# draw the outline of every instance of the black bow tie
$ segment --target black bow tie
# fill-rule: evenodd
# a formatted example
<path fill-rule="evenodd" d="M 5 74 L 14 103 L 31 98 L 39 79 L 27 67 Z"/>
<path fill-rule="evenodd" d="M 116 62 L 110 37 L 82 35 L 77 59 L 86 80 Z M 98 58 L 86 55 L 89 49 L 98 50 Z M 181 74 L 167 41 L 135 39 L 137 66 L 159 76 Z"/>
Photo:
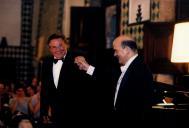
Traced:
<path fill-rule="evenodd" d="M 57 60 L 62 60 L 63 63 L 64 59 L 64 58 L 60 59 L 53 59 L 53 63 L 55 63 L 55 64 L 59 61 Z"/>

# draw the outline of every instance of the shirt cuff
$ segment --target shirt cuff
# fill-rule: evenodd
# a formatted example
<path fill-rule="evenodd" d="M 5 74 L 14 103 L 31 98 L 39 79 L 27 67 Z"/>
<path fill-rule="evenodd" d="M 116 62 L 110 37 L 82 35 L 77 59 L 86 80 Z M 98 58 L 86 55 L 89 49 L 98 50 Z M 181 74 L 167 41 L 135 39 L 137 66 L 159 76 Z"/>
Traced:
<path fill-rule="evenodd" d="M 90 65 L 86 73 L 92 76 L 95 69 L 96 68 Z"/>

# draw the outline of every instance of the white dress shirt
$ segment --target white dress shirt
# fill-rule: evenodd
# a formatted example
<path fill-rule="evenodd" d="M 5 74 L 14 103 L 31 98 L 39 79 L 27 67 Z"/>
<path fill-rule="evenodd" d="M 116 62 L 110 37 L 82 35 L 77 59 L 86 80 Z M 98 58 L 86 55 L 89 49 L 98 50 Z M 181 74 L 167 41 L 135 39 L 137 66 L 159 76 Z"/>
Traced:
<path fill-rule="evenodd" d="M 129 59 L 125 65 L 120 67 L 121 68 L 121 72 L 122 72 L 117 83 L 117 85 L 114 98 L 114 105 L 115 107 L 117 97 L 121 82 L 123 78 L 123 77 L 127 70 L 130 65 L 133 61 L 138 55 L 137 53 L 136 55 L 135 55 Z"/>
<path fill-rule="evenodd" d="M 58 85 L 59 77 L 60 73 L 63 63 L 63 61 L 62 60 L 58 60 L 57 63 L 53 63 L 53 70 L 52 68 L 53 72 L 53 77 L 55 86 L 57 89 Z M 65 56 L 64 57 L 65 59 Z"/>

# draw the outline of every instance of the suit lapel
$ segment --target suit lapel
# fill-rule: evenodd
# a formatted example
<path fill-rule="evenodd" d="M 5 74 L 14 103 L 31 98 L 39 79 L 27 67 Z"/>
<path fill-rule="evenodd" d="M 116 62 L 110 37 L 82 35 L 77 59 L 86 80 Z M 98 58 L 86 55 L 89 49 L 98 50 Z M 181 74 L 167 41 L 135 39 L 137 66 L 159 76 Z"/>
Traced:
<path fill-rule="evenodd" d="M 57 89 L 59 89 L 62 84 L 64 80 L 64 79 L 66 72 L 65 74 L 66 70 L 65 66 L 66 68 L 65 64 L 66 66 L 66 61 L 64 61 L 62 65 L 61 70 L 59 76 L 58 84 Z"/>
<path fill-rule="evenodd" d="M 130 65 L 124 75 L 121 82 L 119 90 L 120 89 L 121 91 L 121 88 L 126 88 L 127 87 L 127 83 L 130 76 L 131 76 L 132 70 L 134 70 L 134 68 L 137 63 L 139 58 L 137 56 Z M 118 94 L 119 96 L 119 93 Z"/>
<path fill-rule="evenodd" d="M 48 66 L 44 69 L 47 70 L 46 73 L 47 76 L 49 73 L 49 76 L 48 79 L 49 77 L 48 81 L 49 81 L 48 85 L 53 87 L 50 87 L 56 89 L 54 82 L 53 75 L 53 56 L 51 56 L 46 63 L 48 63 L 46 65 Z"/>
<path fill-rule="evenodd" d="M 69 72 L 67 71 L 69 67 L 69 63 L 70 59 L 69 53 L 67 53 L 67 54 L 62 65 L 59 77 L 57 89 L 63 88 L 61 86 L 65 85 L 62 83 L 64 83 L 66 78 L 64 77 L 68 77 L 67 76 Z"/>

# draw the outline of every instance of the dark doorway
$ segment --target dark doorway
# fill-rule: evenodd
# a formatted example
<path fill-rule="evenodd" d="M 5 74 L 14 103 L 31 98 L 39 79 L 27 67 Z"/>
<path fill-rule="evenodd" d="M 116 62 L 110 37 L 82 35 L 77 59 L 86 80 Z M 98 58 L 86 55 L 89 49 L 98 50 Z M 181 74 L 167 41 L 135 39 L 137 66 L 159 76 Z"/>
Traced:
<path fill-rule="evenodd" d="M 72 7 L 71 10 L 71 32 L 70 36 L 71 48 L 74 50 L 80 51 L 83 55 L 85 55 L 90 63 L 96 63 L 96 56 L 98 55 L 105 50 L 105 12 L 103 8 L 97 7 Z"/>

